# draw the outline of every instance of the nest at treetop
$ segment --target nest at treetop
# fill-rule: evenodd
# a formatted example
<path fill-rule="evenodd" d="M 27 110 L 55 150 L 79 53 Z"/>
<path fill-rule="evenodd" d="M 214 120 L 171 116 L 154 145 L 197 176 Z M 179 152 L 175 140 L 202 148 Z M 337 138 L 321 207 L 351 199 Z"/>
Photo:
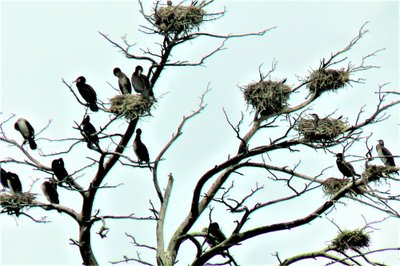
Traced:
<path fill-rule="evenodd" d="M 258 112 L 263 116 L 272 114 L 277 113 L 284 110 L 288 106 L 287 102 L 289 98 L 291 90 L 290 87 L 280 82 L 273 81 L 269 80 L 265 81 L 261 80 L 261 81 L 247 85 L 243 90 L 244 97 L 246 102 L 250 105 Z"/>
<path fill-rule="evenodd" d="M 308 79 L 310 81 L 307 86 L 312 93 L 319 95 L 326 91 L 335 91 L 345 86 L 349 81 L 349 71 L 342 69 L 338 70 L 321 68 L 320 69 L 312 71 Z"/>
<path fill-rule="evenodd" d="M 342 188 L 346 186 L 352 182 L 352 179 L 340 179 L 331 177 L 331 178 L 326 179 L 323 184 L 323 189 L 324 193 L 328 196 L 333 196 L 337 194 Z M 364 185 L 360 185 L 360 186 L 352 188 L 351 191 L 352 194 L 359 195 L 364 194 L 367 190 L 366 186 Z"/>
<path fill-rule="evenodd" d="M 384 177 L 388 177 L 389 175 L 397 172 L 397 169 L 394 167 L 390 166 L 372 165 L 368 165 L 362 175 L 368 182 L 375 181 L 377 181 Z"/>
<path fill-rule="evenodd" d="M 332 241 L 331 243 L 334 249 L 342 252 L 348 249 L 357 250 L 361 248 L 366 248 L 369 246 L 370 242 L 370 236 L 366 233 L 364 233 L 362 229 L 358 229 L 353 231 L 347 230 L 341 231 Z"/>
<path fill-rule="evenodd" d="M 153 97 L 146 98 L 141 96 L 140 94 L 127 94 L 123 95 L 118 95 L 110 99 L 111 104 L 110 111 L 117 115 L 121 115 L 125 116 L 125 118 L 129 119 L 133 119 L 140 116 L 144 116 L 151 115 L 150 110 L 155 101 Z"/>
<path fill-rule="evenodd" d="M 155 24 L 160 31 L 166 33 L 179 33 L 183 32 L 187 33 L 191 31 L 196 28 L 198 29 L 200 25 L 203 21 L 206 13 L 200 6 L 192 6 L 194 5 L 186 6 L 181 5 L 175 6 L 171 5 L 169 6 L 161 7 L 156 9 L 154 16 Z"/>
<path fill-rule="evenodd" d="M 325 118 L 320 119 L 301 119 L 298 124 L 297 129 L 302 136 L 303 136 L 306 141 L 313 142 L 331 142 L 335 140 L 338 136 L 344 132 L 347 127 L 346 123 L 339 119 Z"/>
<path fill-rule="evenodd" d="M 3 208 L 2 212 L 5 212 L 9 214 L 14 214 L 18 215 L 21 209 L 25 207 L 29 207 L 33 202 L 35 198 L 34 194 L 27 192 L 23 193 L 17 193 L 13 194 L 3 193 L 0 194 L 0 206 Z"/>

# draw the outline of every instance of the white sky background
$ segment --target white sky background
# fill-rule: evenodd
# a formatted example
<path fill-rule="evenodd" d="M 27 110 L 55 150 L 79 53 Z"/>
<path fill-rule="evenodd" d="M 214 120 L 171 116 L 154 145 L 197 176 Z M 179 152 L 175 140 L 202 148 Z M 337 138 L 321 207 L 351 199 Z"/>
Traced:
<path fill-rule="evenodd" d="M 212 90 L 206 98 L 208 105 L 203 113 L 189 122 L 182 137 L 171 149 L 162 164 L 160 176 L 165 178 L 170 171 L 175 177 L 172 201 L 167 218 L 166 233 L 168 239 L 187 212 L 195 183 L 201 174 L 237 151 L 238 141 L 224 118 L 222 107 L 226 109 L 233 123 L 239 120 L 241 110 L 247 111 L 239 86 L 259 79 L 258 68 L 261 64 L 266 72 L 275 58 L 278 62 L 277 70 L 271 76 L 276 79 L 288 78 L 287 85 L 299 84 L 295 75 L 305 77 L 311 69 L 317 68 L 321 59 L 346 46 L 364 22 L 370 21 L 367 27 L 370 31 L 347 56 L 357 65 L 362 56 L 381 48 L 387 48 L 368 63 L 382 67 L 355 74 L 354 78 L 367 78 L 366 84 L 356 84 L 335 94 L 322 95 L 314 106 L 314 111 L 323 116 L 338 110 L 337 115 L 343 115 L 353 122 L 360 107 L 366 104 L 366 114 L 374 110 L 378 85 L 389 82 L 387 89 L 398 90 L 398 2 L 373 1 L 369 2 L 323 2 L 217 1 L 207 9 L 214 12 L 226 6 L 227 12 L 223 19 L 203 26 L 201 30 L 224 34 L 250 32 L 278 26 L 264 36 L 230 40 L 226 44 L 226 49 L 205 62 L 207 67 L 167 68 L 156 84 L 155 91 L 156 96 L 165 94 L 153 112 L 154 117 L 141 120 L 139 125 L 143 130 L 143 139 L 153 159 L 169 139 L 184 115 L 188 115 L 198 105 L 198 98 L 210 82 Z M 27 118 L 38 131 L 52 118 L 51 127 L 39 136 L 49 138 L 79 137 L 79 132 L 72 129 L 74 122 L 81 122 L 84 110 L 76 101 L 66 86 L 61 83 L 61 77 L 70 83 L 82 74 L 93 87 L 101 100 L 106 101 L 115 94 L 106 81 L 118 86 L 112 71 L 118 65 L 129 77 L 139 62 L 127 59 L 114 47 L 99 35 L 98 31 L 108 34 L 112 39 L 121 43 L 120 37 L 126 34 L 129 41 L 137 44 L 133 51 L 148 47 L 154 49 L 157 38 L 138 32 L 138 24 L 144 23 L 139 14 L 136 1 L 51 1 L 1 1 L 1 102 L 2 120 L 11 113 Z M 39 265 L 50 264 L 79 265 L 81 261 L 78 248 L 69 245 L 69 238 L 77 239 L 78 227 L 65 215 L 35 210 L 30 212 L 37 217 L 48 216 L 52 224 L 36 224 L 27 219 L 1 216 L 0 264 Z M 245 265 L 273 265 L 277 263 L 271 254 L 278 251 L 282 258 L 306 251 L 322 249 L 338 231 L 327 219 L 320 219 L 306 226 L 286 232 L 275 233 L 242 244 L 234 255 L 239 263 Z M 117 189 L 100 192 L 97 197 L 96 208 L 100 208 L 103 214 L 126 214 L 149 215 L 148 199 L 156 200 L 148 169 L 126 168 L 113 170 L 106 180 L 108 184 L 125 184 Z M 94 252 L 101 264 L 127 256 L 133 257 L 136 251 L 124 236 L 125 231 L 136 235 L 138 240 L 148 244 L 154 242 L 154 227 L 136 222 L 109 222 L 110 237 L 102 241 L 93 231 Z M 339 175 L 332 155 L 307 151 L 301 154 L 273 153 L 271 159 L 275 164 L 292 166 L 301 159 L 303 171 L 316 174 L 325 167 L 334 166 L 325 176 Z M 250 226 L 298 218 L 320 205 L 322 193 L 315 193 L 301 204 L 280 206 L 251 219 Z M 365 225 L 361 213 L 370 222 L 381 214 L 356 204 L 351 204 L 342 206 L 329 215 L 343 228 L 354 229 Z M 373 133 L 372 140 L 383 139 L 394 154 L 400 154 L 399 131 L 399 107 L 391 111 L 392 117 L 379 125 L 368 127 L 365 134 Z M 392 219 L 376 226 L 382 230 L 372 233 L 372 240 L 376 247 L 393 246 L 399 243 L 399 222 Z M 175 50 L 174 59 L 198 59 L 219 44 L 203 38 Z M 258 173 L 245 177 L 235 176 L 236 189 L 246 194 L 258 180 L 267 187 L 260 194 L 279 195 L 279 187 Z M 82 164 L 85 157 L 96 155 L 82 144 L 79 149 L 75 148 L 70 156 L 65 156 L 67 171 L 72 172 Z M 18 173 L 26 191 L 35 178 L 43 178 L 48 176 L 16 165 L 5 165 L 5 169 Z M 234 228 L 234 217 L 227 214 L 222 207 L 215 210 L 213 215 L 226 234 Z M 80 202 L 76 194 L 60 191 L 60 201 L 79 210 Z M 46 154 L 57 150 L 58 146 L 39 139 L 38 145 Z M 90 117 L 97 128 L 108 117 L 97 112 Z M 13 121 L 5 127 L 11 138 L 23 141 L 14 128 Z M 1 159 L 18 153 L 1 144 Z M 181 265 L 187 265 L 184 254 L 192 251 L 192 245 L 185 245 L 180 255 Z M 356 145 L 348 153 L 355 155 L 365 155 L 364 145 Z M 393 266 L 400 261 L 397 255 L 386 253 L 386 262 Z M 275 135 L 266 131 L 255 138 L 258 144 Z M 200 230 L 208 223 L 206 215 L 195 226 L 194 230 Z M 244 135 L 253 115 L 248 112 L 242 129 Z M 80 182 L 86 185 L 92 172 L 88 170 L 88 177 L 80 177 Z M 40 182 L 35 182 L 32 192 L 40 193 Z M 362 171 L 362 162 L 353 163 L 358 172 Z M 53 158 L 46 157 L 41 161 L 49 166 Z M 143 258 L 151 260 L 155 257 L 143 251 Z M 125 125 L 122 120 L 116 130 L 124 131 Z M 124 153 L 135 158 L 131 148 Z M 146 8 L 150 10 L 150 1 L 144 1 Z M 39 158 L 37 150 L 33 155 Z"/>

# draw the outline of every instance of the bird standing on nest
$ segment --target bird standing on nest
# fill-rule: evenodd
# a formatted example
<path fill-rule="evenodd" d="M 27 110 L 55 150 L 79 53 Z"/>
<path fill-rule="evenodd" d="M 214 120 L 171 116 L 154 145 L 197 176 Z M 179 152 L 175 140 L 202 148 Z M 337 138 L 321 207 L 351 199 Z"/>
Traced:
<path fill-rule="evenodd" d="M 154 95 L 152 90 L 151 90 L 149 81 L 148 77 L 143 74 L 143 67 L 139 65 L 135 68 L 134 74 L 133 72 L 131 79 L 133 88 L 136 92 L 141 94 L 141 95 L 146 98 L 155 96 Z"/>
<path fill-rule="evenodd" d="M 123 95 L 127 94 L 131 94 L 132 89 L 131 87 L 131 83 L 129 79 L 120 69 L 121 68 L 116 67 L 115 69 L 114 67 L 113 73 L 117 78 L 118 76 L 118 82 L 120 90 Z"/>
<path fill-rule="evenodd" d="M 142 130 L 139 128 L 136 129 L 136 135 L 133 144 L 133 149 L 138 159 L 140 165 L 143 162 L 147 163 L 150 170 L 152 170 L 152 169 L 149 162 L 150 162 L 149 155 L 147 148 L 143 142 L 142 143 L 141 138 Z"/>
<path fill-rule="evenodd" d="M 394 167 L 396 166 L 395 163 L 394 158 L 392 154 L 384 145 L 384 141 L 382 140 L 378 140 L 378 144 L 376 145 L 376 149 L 379 156 L 382 161 L 385 165 L 386 166 L 390 166 Z"/>
<path fill-rule="evenodd" d="M 11 172 L 7 172 L 7 176 L 6 174 L 8 188 L 14 193 L 22 193 L 22 185 L 20 180 L 17 174 Z"/>
<path fill-rule="evenodd" d="M 337 157 L 336 162 L 338 168 L 341 173 L 346 177 L 352 177 L 354 181 L 354 176 L 356 176 L 360 177 L 360 175 L 356 173 L 354 167 L 349 163 L 344 160 L 343 155 L 342 153 L 337 153 L 336 156 Z"/>
<path fill-rule="evenodd" d="M 34 139 L 35 135 L 34 130 L 30 123 L 25 119 L 20 117 L 14 125 L 14 128 L 18 131 L 20 132 L 24 139 L 24 145 L 27 141 L 28 142 L 31 149 L 34 150 L 37 148 L 37 144 L 36 144 Z"/>
<path fill-rule="evenodd" d="M 77 87 L 80 94 L 87 103 L 91 111 L 96 112 L 100 109 L 98 107 L 97 104 L 97 96 L 95 90 L 88 84 L 86 84 L 86 80 L 84 76 L 80 76 L 73 82 L 76 82 L 76 87 Z"/>

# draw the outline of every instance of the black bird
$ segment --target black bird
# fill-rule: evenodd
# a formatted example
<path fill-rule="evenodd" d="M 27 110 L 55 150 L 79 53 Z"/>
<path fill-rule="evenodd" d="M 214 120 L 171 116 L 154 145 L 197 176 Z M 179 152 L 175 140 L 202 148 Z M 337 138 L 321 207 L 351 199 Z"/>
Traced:
<path fill-rule="evenodd" d="M 313 117 L 314 121 L 313 122 L 315 127 L 318 126 L 319 120 L 320 120 L 319 116 L 315 113 L 312 113 L 311 116 Z"/>
<path fill-rule="evenodd" d="M 92 112 L 96 112 L 98 111 L 97 100 L 97 96 L 95 90 L 88 84 L 86 84 L 86 80 L 85 77 L 81 76 L 74 81 L 75 82 L 79 92 L 83 98 L 87 103 L 89 106 L 90 110 L 94 111 Z"/>
<path fill-rule="evenodd" d="M 68 173 L 65 168 L 64 166 L 64 162 L 62 158 L 60 158 L 52 161 L 52 166 L 51 164 L 52 170 L 58 181 L 62 182 L 64 179 L 68 180 Z"/>
<path fill-rule="evenodd" d="M 46 181 L 42 183 L 41 188 L 46 198 L 50 203 L 55 204 L 59 204 L 59 195 L 58 197 L 57 187 L 54 183 L 49 181 Z"/>
<path fill-rule="evenodd" d="M 18 131 L 20 132 L 24 139 L 24 143 L 28 142 L 31 149 L 34 150 L 37 148 L 37 144 L 36 144 L 34 139 L 35 135 L 34 130 L 30 123 L 25 119 L 20 117 L 14 125 L 14 128 Z"/>
<path fill-rule="evenodd" d="M 99 139 L 96 133 L 97 132 L 95 128 L 90 122 L 90 117 L 91 116 L 87 115 L 86 116 L 81 123 L 83 131 L 82 134 L 87 142 L 89 149 L 93 144 L 96 146 L 100 145 L 99 144 Z"/>
<path fill-rule="evenodd" d="M 3 192 L 7 187 L 8 189 L 8 184 L 7 180 L 8 175 L 7 171 L 3 170 L 5 169 L 0 168 L 0 180 L 1 184 L 3 187 Z"/>
<path fill-rule="evenodd" d="M 339 171 L 346 177 L 350 177 L 359 176 L 360 178 L 360 175 L 356 173 L 353 166 L 349 163 L 344 160 L 343 155 L 342 153 L 337 153 L 336 155 L 337 159 L 336 161 Z"/>
<path fill-rule="evenodd" d="M 153 92 L 150 88 L 150 84 L 148 78 L 148 77 L 143 74 L 142 75 L 143 70 L 142 66 L 138 65 L 137 67 L 136 65 L 135 71 L 132 75 L 131 79 L 132 83 L 132 86 L 136 92 L 141 94 L 144 98 L 152 97 L 154 96 Z"/>
<path fill-rule="evenodd" d="M 391 166 L 395 167 L 396 166 L 395 163 L 394 158 L 392 154 L 384 145 L 384 141 L 382 140 L 378 140 L 378 144 L 376 145 L 376 149 L 379 156 L 382 161 L 385 165 L 386 166 Z"/>
<path fill-rule="evenodd" d="M 136 129 L 136 135 L 133 144 L 133 148 L 136 155 L 140 165 L 142 161 L 143 162 L 147 163 L 151 171 L 152 169 L 149 162 L 150 162 L 148 150 L 147 149 L 143 142 L 141 140 L 141 136 L 142 130 L 139 128 Z"/>
<path fill-rule="evenodd" d="M 206 242 L 211 246 L 209 247 L 213 247 L 217 245 L 226 240 L 226 237 L 221 230 L 218 223 L 216 222 L 214 222 L 210 224 L 208 228 L 204 228 L 203 231 L 207 233 L 206 240 Z"/>
<path fill-rule="evenodd" d="M 11 172 L 7 172 L 7 180 L 8 188 L 14 193 L 21 193 L 22 191 L 22 185 L 20 180 L 17 174 Z"/>
<path fill-rule="evenodd" d="M 120 88 L 122 94 L 131 94 L 132 89 L 130 80 L 129 79 L 120 69 L 121 68 L 116 67 L 115 69 L 114 67 L 113 73 L 118 79 L 119 88 Z"/>

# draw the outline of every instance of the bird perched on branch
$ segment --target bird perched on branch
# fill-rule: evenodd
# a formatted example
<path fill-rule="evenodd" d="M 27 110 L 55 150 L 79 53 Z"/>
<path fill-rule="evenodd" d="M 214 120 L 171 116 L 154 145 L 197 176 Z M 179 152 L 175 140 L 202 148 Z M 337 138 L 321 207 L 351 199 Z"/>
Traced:
<path fill-rule="evenodd" d="M 59 196 L 57 191 L 57 187 L 55 183 L 48 181 L 46 181 L 42 183 L 41 188 L 46 198 L 50 203 L 55 204 L 59 204 Z"/>
<path fill-rule="evenodd" d="M 100 109 L 98 107 L 97 104 L 97 96 L 95 90 L 88 84 L 86 84 L 86 80 L 84 76 L 80 76 L 73 82 L 76 82 L 76 87 L 77 87 L 80 94 L 87 103 L 91 111 L 96 112 Z"/>
<path fill-rule="evenodd" d="M 141 94 L 141 95 L 146 98 L 155 96 L 154 95 L 152 90 L 151 90 L 149 81 L 148 77 L 143 74 L 143 67 L 139 65 L 135 68 L 134 74 L 133 72 L 131 79 L 132 83 L 132 86 L 136 92 Z"/>
<path fill-rule="evenodd" d="M 143 162 L 147 163 L 150 170 L 152 170 L 152 169 L 149 162 L 150 162 L 149 155 L 148 151 L 145 145 L 141 140 L 141 138 L 142 130 L 139 128 L 136 129 L 136 135 L 133 144 L 133 149 L 138 159 L 140 165 Z"/>
<path fill-rule="evenodd" d="M 203 229 L 203 232 L 207 232 L 206 241 L 210 246 L 211 247 L 213 247 L 217 245 L 226 240 L 226 237 L 221 230 L 218 223 L 216 222 L 214 222 L 210 224 L 208 228 L 207 227 Z"/>
<path fill-rule="evenodd" d="M 342 153 L 337 153 L 336 156 L 337 157 L 336 162 L 338 168 L 341 173 L 346 177 L 353 177 L 354 180 L 354 176 L 359 176 L 360 178 L 360 175 L 356 173 L 353 166 L 349 163 L 344 160 L 343 155 Z"/>
<path fill-rule="evenodd" d="M 394 167 L 396 166 L 395 163 L 394 158 L 392 154 L 384 145 L 384 141 L 382 140 L 378 140 L 378 144 L 376 145 L 376 149 L 379 156 L 382 161 L 385 165 L 386 166 L 390 166 Z"/>
<path fill-rule="evenodd" d="M 27 141 L 28 142 L 31 149 L 34 150 L 37 148 L 37 145 L 34 140 L 35 136 L 34 130 L 30 123 L 25 119 L 20 117 L 14 125 L 14 128 L 18 131 L 20 132 L 24 139 L 24 145 Z"/>
<path fill-rule="evenodd" d="M 99 139 L 97 133 L 96 135 L 97 132 L 95 128 L 90 122 L 90 116 L 88 115 L 86 115 L 81 124 L 82 126 L 82 130 L 83 130 L 82 134 L 88 144 L 89 149 L 90 148 L 91 148 L 94 144 L 97 148 L 99 144 Z"/>
<path fill-rule="evenodd" d="M 64 162 L 62 158 L 58 158 L 60 159 L 54 159 L 51 166 L 52 168 L 52 170 L 58 181 L 63 182 L 65 179 L 67 182 L 71 180 L 71 178 L 69 178 L 69 175 L 66 169 L 65 170 Z"/>
<path fill-rule="evenodd" d="M 131 83 L 129 79 L 120 69 L 121 68 L 116 67 L 115 69 L 114 67 L 113 73 L 118 79 L 119 88 L 120 88 L 122 94 L 131 94 L 132 89 L 131 87 Z"/>

